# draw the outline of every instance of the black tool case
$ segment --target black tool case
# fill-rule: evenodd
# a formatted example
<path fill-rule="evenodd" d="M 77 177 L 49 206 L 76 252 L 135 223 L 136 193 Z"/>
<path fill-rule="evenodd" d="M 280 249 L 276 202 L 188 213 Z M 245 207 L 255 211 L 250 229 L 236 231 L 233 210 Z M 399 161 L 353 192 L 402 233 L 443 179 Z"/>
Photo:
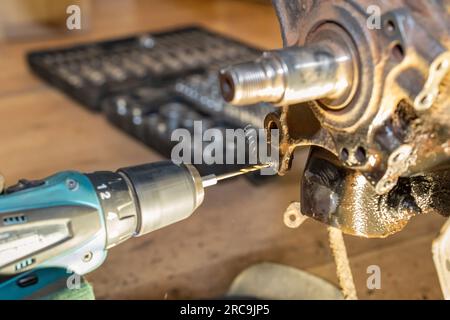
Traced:
<path fill-rule="evenodd" d="M 64 92 L 91 110 L 104 112 L 108 119 L 116 126 L 168 158 L 175 143 L 170 138 L 170 134 L 174 129 L 183 128 L 192 131 L 194 121 L 202 121 L 204 129 L 215 128 L 222 130 L 229 128 L 243 128 L 249 125 L 256 128 L 261 128 L 265 114 L 274 110 L 272 106 L 263 104 L 237 108 L 227 104 L 220 95 L 217 74 L 219 68 L 238 62 L 252 60 L 261 54 L 260 50 L 232 39 L 197 26 L 191 26 L 162 32 L 150 32 L 124 38 L 77 45 L 69 47 L 38 51 L 29 53 L 27 57 L 28 63 L 33 72 L 46 81 Z M 202 174 L 229 172 L 243 165 L 197 165 Z"/>

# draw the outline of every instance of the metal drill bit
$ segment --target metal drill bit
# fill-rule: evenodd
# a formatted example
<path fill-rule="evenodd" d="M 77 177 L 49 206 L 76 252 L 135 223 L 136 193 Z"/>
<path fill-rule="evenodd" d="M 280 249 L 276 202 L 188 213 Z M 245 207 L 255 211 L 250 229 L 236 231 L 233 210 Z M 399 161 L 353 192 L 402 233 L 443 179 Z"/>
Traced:
<path fill-rule="evenodd" d="M 271 166 L 272 165 L 268 163 L 266 164 L 254 165 L 249 167 L 240 169 L 237 171 L 232 172 L 219 175 L 215 175 L 213 174 L 202 177 L 203 186 L 204 188 L 215 185 L 220 181 L 224 180 L 252 172 L 258 171 L 262 169 L 267 168 Z"/>

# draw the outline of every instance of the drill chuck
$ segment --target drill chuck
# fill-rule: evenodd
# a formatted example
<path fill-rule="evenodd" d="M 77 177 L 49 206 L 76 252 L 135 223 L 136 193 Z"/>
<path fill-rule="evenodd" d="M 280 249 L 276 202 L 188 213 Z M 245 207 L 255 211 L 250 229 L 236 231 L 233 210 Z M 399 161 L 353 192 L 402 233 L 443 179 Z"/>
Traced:
<path fill-rule="evenodd" d="M 172 224 L 189 217 L 202 202 L 204 197 L 204 190 L 199 172 L 191 165 L 176 165 L 169 161 L 164 161 L 119 169 L 117 172 L 96 172 L 88 175 L 96 191 L 105 216 L 107 240 L 107 248 L 110 248 L 134 236 L 140 236 Z"/>
<path fill-rule="evenodd" d="M 204 189 L 202 183 L 202 179 L 196 168 L 191 165 L 175 165 L 169 161 L 165 161 L 120 169 L 119 173 L 123 175 L 131 187 L 137 208 L 138 218 L 137 222 L 136 235 L 139 236 L 164 227 L 189 217 L 194 211 L 203 202 L 204 196 Z"/>

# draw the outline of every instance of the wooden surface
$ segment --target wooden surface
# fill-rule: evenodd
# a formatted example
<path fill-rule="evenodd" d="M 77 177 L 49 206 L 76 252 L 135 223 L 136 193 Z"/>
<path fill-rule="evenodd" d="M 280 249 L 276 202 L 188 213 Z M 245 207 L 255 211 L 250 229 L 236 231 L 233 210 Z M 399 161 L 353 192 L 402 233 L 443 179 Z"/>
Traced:
<path fill-rule="evenodd" d="M 91 113 L 30 74 L 24 61 L 24 53 L 32 49 L 110 37 L 192 23 L 197 23 L 255 45 L 270 48 L 281 46 L 277 22 L 272 7 L 256 2 L 183 0 L 175 1 L 114 1 L 98 0 L 93 3 L 90 31 L 64 38 L 0 44 L 0 169 L 10 184 L 20 178 L 40 178 L 60 170 L 74 169 L 88 172 L 101 169 L 110 169 L 161 159 L 158 155 L 114 128 L 101 115 Z M 180 298 L 208 298 L 223 295 L 233 279 L 241 270 L 255 263 L 267 261 L 280 263 L 303 269 L 336 283 L 334 264 L 327 243 L 326 227 L 316 222 L 308 221 L 297 230 L 286 229 L 282 221 L 282 213 L 291 201 L 298 200 L 299 165 L 297 160 L 293 172 L 266 185 L 255 187 L 242 178 L 218 186 L 207 191 L 205 203 L 191 219 L 147 236 L 131 240 L 112 250 L 103 266 L 87 277 L 93 283 L 97 298 L 175 299 Z M 431 255 L 431 243 L 444 221 L 441 217 L 431 216 L 417 217 L 401 232 L 386 239 L 369 240 L 346 236 L 347 244 L 359 296 L 366 299 L 387 298 L 416 299 L 442 298 Z M 368 265 L 377 265 L 381 267 L 382 285 L 381 290 L 368 290 L 366 286 Z"/>

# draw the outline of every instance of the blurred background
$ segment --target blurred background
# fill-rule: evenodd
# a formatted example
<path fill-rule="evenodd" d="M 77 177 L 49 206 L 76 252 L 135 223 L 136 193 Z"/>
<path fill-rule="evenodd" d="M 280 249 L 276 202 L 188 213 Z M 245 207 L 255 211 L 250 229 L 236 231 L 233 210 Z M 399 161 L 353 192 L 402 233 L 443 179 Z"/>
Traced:
<path fill-rule="evenodd" d="M 243 42 L 253 47 L 265 49 L 281 47 L 282 43 L 275 13 L 269 1 L 231 0 L 38 0 L 1 0 L 0 5 L 0 152 L 0 170 L 10 185 L 20 178 L 40 178 L 61 170 L 73 169 L 88 172 L 96 170 L 111 170 L 121 167 L 159 160 L 162 156 L 109 123 L 101 114 L 92 112 L 35 76 L 27 66 L 26 55 L 32 51 L 125 37 L 195 24 Z M 298 229 L 287 229 L 283 223 L 283 213 L 291 201 L 298 201 L 301 158 L 305 155 L 299 154 L 292 171 L 287 176 L 259 185 L 254 184 L 245 179 L 238 179 L 209 190 L 204 205 L 191 219 L 141 238 L 132 240 L 110 251 L 107 261 L 87 278 L 93 284 L 97 299 L 120 299 L 124 298 L 145 299 L 213 298 L 223 296 L 236 276 L 247 267 L 260 262 L 275 262 L 305 270 L 336 284 L 335 266 L 328 246 L 325 226 L 313 221 L 308 221 Z M 404 231 L 386 239 L 371 240 L 347 237 L 348 250 L 359 296 L 367 299 L 386 298 L 423 299 L 442 297 L 431 257 L 431 242 L 442 223 L 442 218 L 429 215 L 411 221 Z M 378 290 L 367 290 L 367 267 L 371 265 L 379 265 L 382 271 L 382 288 Z M 69 15 L 66 10 L 69 5 L 77 5 L 81 10 L 81 30 L 68 30 L 66 23 Z"/>

